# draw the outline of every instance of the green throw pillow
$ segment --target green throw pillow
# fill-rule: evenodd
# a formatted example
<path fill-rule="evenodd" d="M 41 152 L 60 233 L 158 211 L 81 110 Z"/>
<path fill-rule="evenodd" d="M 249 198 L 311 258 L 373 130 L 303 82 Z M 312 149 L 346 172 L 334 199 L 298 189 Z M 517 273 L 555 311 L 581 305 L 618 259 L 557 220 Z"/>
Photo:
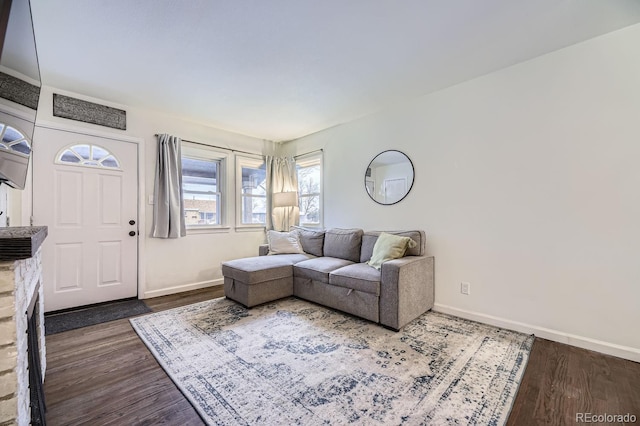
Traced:
<path fill-rule="evenodd" d="M 416 242 L 409 238 L 386 233 L 382 232 L 379 236 L 374 246 L 371 258 L 367 263 L 369 265 L 379 270 L 381 268 L 381 264 L 386 261 L 403 257 L 405 255 L 407 248 L 412 248 L 416 246 Z"/>

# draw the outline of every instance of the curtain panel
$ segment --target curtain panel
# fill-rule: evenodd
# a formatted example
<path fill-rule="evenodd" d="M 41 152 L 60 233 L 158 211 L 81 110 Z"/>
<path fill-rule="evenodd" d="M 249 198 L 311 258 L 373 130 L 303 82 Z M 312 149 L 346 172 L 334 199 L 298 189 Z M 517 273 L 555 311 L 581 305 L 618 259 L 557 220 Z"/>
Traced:
<path fill-rule="evenodd" d="M 160 134 L 158 138 L 158 151 L 155 180 L 154 193 L 152 238 L 178 238 L 186 236 L 182 182 L 181 139 L 167 134 Z"/>
<path fill-rule="evenodd" d="M 266 217 L 268 230 L 284 231 L 289 231 L 290 226 L 299 224 L 300 213 L 298 203 L 298 183 L 295 159 L 292 157 L 282 157 L 266 156 L 266 172 L 267 192 L 266 207 L 267 213 Z"/>

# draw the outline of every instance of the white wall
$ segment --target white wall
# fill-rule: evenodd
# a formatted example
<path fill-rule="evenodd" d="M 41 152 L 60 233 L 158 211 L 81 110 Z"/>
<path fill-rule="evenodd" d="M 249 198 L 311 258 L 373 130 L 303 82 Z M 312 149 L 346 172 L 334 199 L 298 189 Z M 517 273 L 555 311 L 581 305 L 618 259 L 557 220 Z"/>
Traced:
<path fill-rule="evenodd" d="M 221 262 L 230 259 L 257 255 L 258 247 L 265 239 L 264 230 L 236 232 L 233 214 L 228 219 L 229 230 L 215 233 L 191 233 L 187 237 L 175 240 L 150 238 L 152 222 L 152 205 L 147 204 L 148 196 L 153 194 L 157 145 L 156 133 L 169 133 L 187 140 L 260 154 L 271 148 L 271 144 L 255 138 L 240 135 L 151 111 L 132 108 L 44 86 L 41 94 L 37 120 L 37 126 L 62 126 L 91 132 L 108 133 L 140 140 L 144 153 L 143 165 L 145 172 L 144 186 L 145 192 L 143 203 L 146 229 L 140 231 L 141 237 L 145 238 L 141 260 L 144 266 L 143 281 L 140 297 L 152 297 L 221 283 Z M 54 92 L 126 110 L 127 114 L 127 131 L 122 131 L 52 116 L 52 96 Z M 234 158 L 232 154 L 228 166 L 233 177 Z M 30 197 L 30 193 L 24 192 L 22 197 Z M 234 203 L 233 193 L 228 201 Z M 39 141 L 35 140 L 35 150 Z"/>
<path fill-rule="evenodd" d="M 325 164 L 325 226 L 373 229 L 421 228 L 428 232 L 428 252 L 436 258 L 436 301 L 438 309 L 526 331 L 550 338 L 640 360 L 640 166 L 640 25 L 635 25 L 555 52 L 412 101 L 394 109 L 294 141 L 286 148 L 299 154 L 323 147 Z M 380 206 L 369 199 L 363 187 L 363 176 L 370 160 L 380 151 L 396 148 L 408 154 L 415 166 L 415 184 L 409 196 L 395 206 Z M 459 294 L 461 281 L 471 282 L 471 296 Z"/>

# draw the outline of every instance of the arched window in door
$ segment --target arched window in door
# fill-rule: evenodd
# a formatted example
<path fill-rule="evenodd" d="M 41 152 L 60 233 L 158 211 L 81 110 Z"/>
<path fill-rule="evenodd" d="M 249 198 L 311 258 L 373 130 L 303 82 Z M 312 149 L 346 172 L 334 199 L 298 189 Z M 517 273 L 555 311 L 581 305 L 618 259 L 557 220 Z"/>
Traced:
<path fill-rule="evenodd" d="M 0 123 L 0 149 L 12 150 L 27 155 L 31 154 L 31 147 L 25 135 L 16 129 L 3 123 Z"/>
<path fill-rule="evenodd" d="M 56 159 L 56 163 L 70 165 L 97 167 L 112 169 L 120 169 L 120 163 L 114 155 L 104 148 L 97 145 L 89 144 L 77 144 L 65 148 L 59 152 Z"/>

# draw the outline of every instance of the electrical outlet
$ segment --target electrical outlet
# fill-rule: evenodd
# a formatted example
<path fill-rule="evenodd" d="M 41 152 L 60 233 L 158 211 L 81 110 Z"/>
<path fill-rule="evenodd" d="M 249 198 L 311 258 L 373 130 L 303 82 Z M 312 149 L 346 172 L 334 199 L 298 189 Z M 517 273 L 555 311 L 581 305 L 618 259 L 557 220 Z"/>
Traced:
<path fill-rule="evenodd" d="M 460 289 L 461 294 L 468 295 L 470 295 L 470 283 L 468 282 L 461 282 Z"/>
<path fill-rule="evenodd" d="M 148 203 L 149 205 L 153 205 L 154 203 L 154 195 L 148 195 Z"/>

